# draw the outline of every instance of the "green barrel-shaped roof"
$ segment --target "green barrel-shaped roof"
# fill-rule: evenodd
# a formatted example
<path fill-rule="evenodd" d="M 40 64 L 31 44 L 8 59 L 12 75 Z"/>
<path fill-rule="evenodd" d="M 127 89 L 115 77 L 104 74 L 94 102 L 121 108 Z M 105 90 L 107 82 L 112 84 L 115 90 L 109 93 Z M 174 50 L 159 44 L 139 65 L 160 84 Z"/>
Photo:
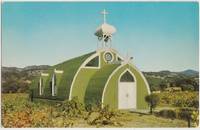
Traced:
<path fill-rule="evenodd" d="M 74 58 L 64 62 L 51 67 L 48 71 L 49 75 L 47 79 L 46 80 L 44 88 L 44 94 L 40 96 L 38 94 L 34 94 L 34 97 L 44 98 L 51 99 L 64 100 L 69 98 L 70 90 L 71 85 L 74 77 L 79 68 L 86 59 L 90 56 L 96 52 L 92 52 L 87 54 L 86 54 L 79 57 Z M 50 83 L 54 70 L 54 69 L 61 70 L 63 70 L 63 73 L 61 74 L 56 74 L 57 83 L 56 85 L 57 91 L 56 96 L 51 96 L 51 88 Z M 37 86 L 38 86 L 37 84 L 39 81 L 37 77 L 36 80 L 34 82 L 34 87 L 37 89 L 33 89 L 37 91 L 38 91 Z M 37 93 L 39 92 L 34 92 Z"/>
<path fill-rule="evenodd" d="M 88 84 L 88 86 L 86 90 L 85 97 L 85 104 L 95 104 L 100 103 L 102 98 L 103 90 L 108 79 L 110 75 L 120 64 L 108 64 L 104 66 L 96 72 L 90 80 Z"/>

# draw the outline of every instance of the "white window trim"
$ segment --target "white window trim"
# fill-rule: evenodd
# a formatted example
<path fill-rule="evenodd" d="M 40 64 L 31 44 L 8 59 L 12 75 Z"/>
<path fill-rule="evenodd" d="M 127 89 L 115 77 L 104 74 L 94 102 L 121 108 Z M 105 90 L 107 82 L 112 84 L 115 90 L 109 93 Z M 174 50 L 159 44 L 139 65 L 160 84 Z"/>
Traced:
<path fill-rule="evenodd" d="M 116 59 L 117 61 L 119 57 L 123 62 L 124 58 L 118 54 L 116 55 Z"/>
<path fill-rule="evenodd" d="M 124 74 L 128 71 L 134 78 L 134 82 L 136 83 L 137 86 L 137 80 L 135 76 L 131 71 L 130 69 L 126 68 L 120 75 L 118 81 L 118 83 L 121 82 L 120 80 L 123 74 Z"/>
<path fill-rule="evenodd" d="M 57 70 L 55 67 L 54 72 L 54 73 L 61 74 L 63 74 L 64 71 L 62 70 Z"/>
<path fill-rule="evenodd" d="M 118 82 L 117 87 L 118 93 L 119 94 L 119 83 L 122 82 L 120 80 L 123 75 L 128 71 L 134 78 L 134 82 L 132 82 L 136 84 L 135 92 L 136 90 L 136 99 L 135 97 L 136 104 L 135 105 L 135 109 L 137 109 L 137 95 L 138 97 L 137 88 L 137 80 L 135 76 L 130 69 L 126 68 L 120 75 L 118 79 Z M 117 100 L 119 102 L 119 96 L 120 95 L 118 95 Z M 118 105 L 118 110 L 119 108 L 119 104 Z"/>
<path fill-rule="evenodd" d="M 93 55 L 86 60 L 82 66 L 81 64 L 81 68 L 94 69 L 100 69 L 101 67 L 101 57 L 99 53 L 97 53 Z M 98 67 L 86 66 L 90 61 L 96 57 L 98 56 L 99 64 L 98 62 Z"/>
<path fill-rule="evenodd" d="M 54 77 L 55 79 L 55 74 L 53 74 L 52 79 L 52 96 L 56 96 L 56 85 L 54 85 L 54 79 L 55 81 Z"/>
<path fill-rule="evenodd" d="M 105 51 L 103 55 L 104 62 L 109 63 L 109 62 L 113 62 L 113 61 L 115 58 L 112 52 L 110 51 Z M 110 53 L 112 56 L 112 60 L 111 61 L 107 61 L 105 58 L 105 54 L 107 53 Z"/>
<path fill-rule="evenodd" d="M 41 76 L 46 76 L 46 77 L 50 75 L 47 73 L 41 73 Z"/>
<path fill-rule="evenodd" d="M 72 92 L 75 81 L 79 73 L 82 68 L 91 69 L 100 69 L 101 65 L 101 59 L 99 62 L 99 67 L 94 67 L 96 68 L 92 67 L 88 67 L 90 68 L 84 66 L 92 59 L 97 56 L 99 56 L 99 58 L 101 58 L 100 54 L 102 54 L 100 52 L 96 52 L 96 53 L 87 58 L 82 64 L 77 71 L 74 77 L 70 87 L 69 100 L 73 99 L 72 98 Z"/>
<path fill-rule="evenodd" d="M 128 64 L 137 70 L 135 71 L 138 71 L 142 77 L 145 83 L 145 84 L 147 87 L 148 94 L 151 94 L 150 88 L 148 83 L 142 72 L 134 65 L 130 63 Z"/>
<path fill-rule="evenodd" d="M 109 82 L 112 77 L 118 70 L 128 64 L 121 64 L 120 66 L 115 69 L 109 77 L 106 83 L 103 91 L 101 103 L 102 103 L 102 107 L 104 107 L 104 104 L 105 92 L 107 88 Z M 142 77 L 145 83 L 145 84 L 147 87 L 148 94 L 151 94 L 149 85 L 146 79 L 142 73 L 143 72 L 139 71 L 139 70 L 137 67 L 130 63 L 128 65 L 132 66 L 137 72 L 140 72 L 139 73 Z"/>
<path fill-rule="evenodd" d="M 39 94 L 41 97 L 42 93 L 42 78 L 40 76 L 39 85 Z"/>
<path fill-rule="evenodd" d="M 124 64 L 122 65 L 121 65 L 115 69 L 109 77 L 107 81 L 106 82 L 103 92 L 102 97 L 102 102 L 101 100 L 102 104 L 102 109 L 104 106 L 104 102 L 105 92 L 107 88 L 109 82 L 112 77 L 118 70 L 124 66 L 126 65 Z"/>

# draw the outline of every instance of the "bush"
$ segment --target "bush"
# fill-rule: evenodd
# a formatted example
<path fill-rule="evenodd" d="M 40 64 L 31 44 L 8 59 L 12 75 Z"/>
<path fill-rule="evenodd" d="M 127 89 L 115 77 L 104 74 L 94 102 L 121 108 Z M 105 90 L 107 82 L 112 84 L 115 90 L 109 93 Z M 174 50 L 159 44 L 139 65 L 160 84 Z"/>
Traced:
<path fill-rule="evenodd" d="M 193 111 L 191 116 L 193 123 L 194 121 L 194 126 L 197 127 L 199 126 L 199 111 Z"/>
<path fill-rule="evenodd" d="M 162 110 L 158 112 L 158 115 L 162 117 L 167 118 L 175 119 L 176 117 L 176 111 L 172 110 L 170 110 L 164 109 L 166 110 Z"/>
<path fill-rule="evenodd" d="M 155 114 L 158 116 L 162 116 L 160 117 L 175 119 L 175 118 L 183 120 L 186 120 L 188 123 L 188 127 L 191 127 L 192 125 L 196 127 L 199 125 L 199 111 L 197 109 L 191 108 L 180 108 L 176 110 L 169 110 L 165 109 L 160 111 Z"/>
<path fill-rule="evenodd" d="M 153 109 L 155 109 L 155 108 L 159 102 L 159 100 L 160 100 L 158 95 L 154 94 L 150 94 L 152 95 L 148 95 L 145 97 L 145 101 L 149 104 L 150 108 L 150 112 L 152 115 Z"/>
<path fill-rule="evenodd" d="M 190 106 L 195 108 L 199 108 L 199 100 L 200 99 L 196 98 L 192 100 Z"/>
<path fill-rule="evenodd" d="M 171 106 L 180 107 L 189 107 L 198 108 L 199 106 L 199 97 L 197 92 L 189 92 L 186 91 L 182 92 L 165 92 L 157 94 L 157 96 L 158 94 L 161 100 L 160 101 L 160 105 L 166 106 L 170 106 L 171 104 Z"/>
<path fill-rule="evenodd" d="M 178 109 L 178 117 L 179 119 L 188 120 L 186 119 L 191 118 L 191 116 L 193 109 L 189 108 L 182 108 Z"/>
<path fill-rule="evenodd" d="M 97 105 L 90 109 L 92 111 L 89 111 L 87 117 L 84 119 L 88 121 L 86 122 L 91 125 L 99 125 L 97 126 L 101 125 L 99 126 L 103 125 L 107 125 L 122 126 L 122 124 L 115 120 L 115 117 L 118 116 L 118 115 L 117 111 L 115 111 L 111 110 L 109 106 L 107 105 L 102 108 L 101 105 Z"/>
<path fill-rule="evenodd" d="M 177 107 L 186 107 L 186 103 L 184 99 L 176 99 L 173 101 L 173 105 Z"/>
<path fill-rule="evenodd" d="M 58 103 L 57 108 L 59 108 L 61 112 L 62 112 L 64 116 L 69 117 L 78 117 L 83 116 L 83 114 L 85 110 L 83 104 L 82 104 L 79 102 L 77 97 L 75 97 L 71 100 L 67 100 L 63 102 L 63 103 L 59 105 Z"/>
<path fill-rule="evenodd" d="M 189 84 L 183 84 L 182 86 L 181 84 L 182 90 L 183 91 L 193 91 L 194 90 L 194 86 Z"/>
<path fill-rule="evenodd" d="M 178 118 L 185 120 L 188 122 L 188 127 L 191 127 L 192 115 L 193 109 L 189 108 L 180 108 L 178 112 Z"/>
<path fill-rule="evenodd" d="M 199 106 L 199 99 L 195 98 L 187 98 L 189 99 L 185 98 L 176 98 L 178 99 L 174 99 L 173 104 L 174 106 L 179 107 L 191 107 L 198 108 Z"/>

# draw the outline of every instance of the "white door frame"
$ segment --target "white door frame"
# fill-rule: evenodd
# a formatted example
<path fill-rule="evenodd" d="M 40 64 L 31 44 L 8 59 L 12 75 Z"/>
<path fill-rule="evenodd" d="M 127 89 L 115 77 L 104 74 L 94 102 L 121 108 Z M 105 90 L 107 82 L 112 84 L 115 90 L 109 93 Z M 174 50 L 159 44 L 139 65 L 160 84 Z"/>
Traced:
<path fill-rule="evenodd" d="M 125 74 L 127 71 L 133 76 L 135 84 L 136 84 L 135 89 L 136 93 L 135 91 L 136 95 L 135 93 L 135 108 L 133 109 L 137 109 L 137 81 L 135 76 L 128 68 L 124 70 L 120 75 L 118 79 L 118 87 L 117 85 L 118 89 L 118 109 L 120 109 L 119 106 L 119 88 L 120 80 L 123 74 Z M 128 107 L 127 109 L 129 109 Z M 130 107 L 130 109 L 131 109 L 131 108 Z"/>

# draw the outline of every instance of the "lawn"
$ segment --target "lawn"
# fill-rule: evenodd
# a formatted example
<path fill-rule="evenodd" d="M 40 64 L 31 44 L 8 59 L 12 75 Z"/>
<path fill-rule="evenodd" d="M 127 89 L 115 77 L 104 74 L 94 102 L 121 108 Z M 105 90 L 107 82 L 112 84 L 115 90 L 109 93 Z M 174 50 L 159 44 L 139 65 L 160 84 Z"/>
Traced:
<path fill-rule="evenodd" d="M 143 114 L 135 113 L 127 111 L 118 111 L 118 116 L 114 117 L 113 122 L 113 124 L 103 125 L 93 125 L 83 118 L 77 117 L 68 117 L 60 116 L 64 113 L 63 112 L 56 109 L 60 107 L 55 104 L 50 104 L 46 103 L 36 102 L 33 103 L 28 100 L 28 95 L 26 94 L 19 93 L 17 94 L 2 94 L 2 125 L 5 127 L 135 127 L 139 128 L 144 127 L 187 127 L 187 122 L 183 120 L 173 119 L 175 120 L 153 116 L 155 115 Z M 93 116 L 95 116 L 95 113 L 93 113 Z"/>

